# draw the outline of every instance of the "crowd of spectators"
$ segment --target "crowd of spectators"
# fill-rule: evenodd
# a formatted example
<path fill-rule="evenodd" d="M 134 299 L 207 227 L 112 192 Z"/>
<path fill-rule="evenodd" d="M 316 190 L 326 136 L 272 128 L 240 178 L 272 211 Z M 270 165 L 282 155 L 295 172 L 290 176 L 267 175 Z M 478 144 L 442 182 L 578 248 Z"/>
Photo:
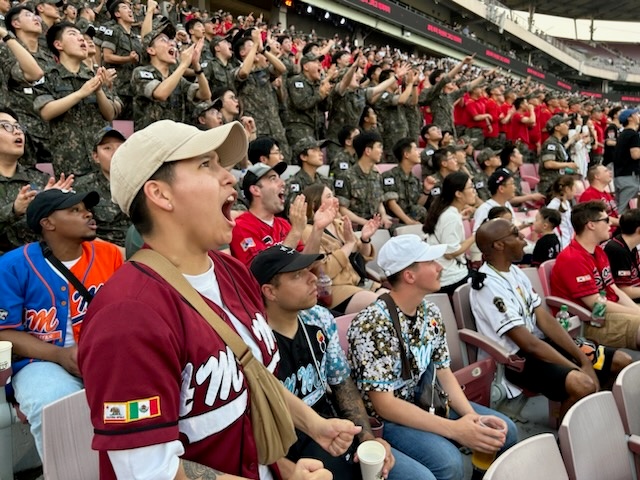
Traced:
<path fill-rule="evenodd" d="M 400 265 L 387 258 L 390 292 L 407 291 L 413 297 L 435 291 L 451 294 L 473 276 L 470 266 L 489 258 L 492 246 L 512 237 L 522 241 L 519 224 L 513 235 L 500 226 L 492 242 L 480 242 L 482 225 L 497 220 L 516 223 L 516 208 L 541 208 L 529 244 L 536 265 L 576 246 L 575 236 L 605 220 L 593 206 L 576 230 L 572 209 L 584 183 L 590 186 L 579 200 L 604 200 L 608 239 L 633 197 L 638 195 L 637 169 L 626 160 L 640 158 L 640 112 L 554 92 L 537 83 L 476 66 L 471 55 L 459 61 L 408 54 L 388 46 L 358 46 L 348 38 L 322 38 L 273 25 L 252 14 L 236 18 L 227 13 L 201 11 L 185 3 L 117 0 L 79 5 L 37 0 L 2 11 L 0 58 L 0 280 L 0 338 L 11 340 L 18 358 L 13 383 L 42 455 L 40 413 L 44 405 L 82 386 L 76 351 L 79 330 L 90 300 L 123 261 L 116 249 L 160 238 L 168 250 L 180 247 L 169 240 L 172 229 L 183 231 L 184 254 L 212 229 L 198 202 L 183 191 L 173 198 L 160 185 L 174 183 L 173 161 L 183 176 L 196 155 L 201 168 L 233 167 L 240 181 L 223 172 L 225 197 L 217 198 L 229 236 L 217 232 L 215 245 L 236 260 L 208 260 L 242 273 L 243 289 L 253 282 L 246 270 L 269 247 L 312 255 L 316 275 L 329 275 L 336 289 L 325 305 L 338 315 L 370 309 L 388 291 L 366 277 L 365 262 L 378 256 L 370 240 L 378 229 L 422 224 L 426 242 L 415 249 L 416 257 Z M 267 310 L 284 311 L 294 319 L 304 305 L 280 305 L 278 280 L 261 280 Z M 460 408 L 460 426 L 476 411 L 448 374 L 442 374 Z M 524 188 L 520 170 L 525 162 L 539 167 L 538 191 Z M 389 399 L 367 392 L 363 409 L 389 413 Z M 416 281 L 413 262 L 428 264 L 428 287 Z M 632 242 L 640 226 L 626 221 L 619 242 Z M 439 318 L 431 304 L 418 302 L 410 307 L 425 317 Z M 508 434 L 485 450 L 495 451 L 514 442 L 512 424 Z M 134 133 L 130 141 L 111 124 L 123 119 Z M 608 191 L 611 176 L 608 164 L 614 164 L 618 203 Z M 480 441 L 468 432 L 452 439 L 473 447 Z M 448 351 L 440 344 L 438 369 L 448 370 Z M 109 459 L 120 473 L 135 456 Z M 627 328 L 625 346 L 636 349 L 634 324 Z M 122 421 L 110 408 L 99 421 L 110 423 Z M 214 155 L 206 158 L 205 139 L 215 142 Z M 586 305 L 592 306 L 593 289 L 583 288 Z M 395 416 L 397 423 L 413 432 L 417 426 Z M 207 299 L 219 304 L 221 292 L 206 292 Z M 281 177 L 291 165 L 300 169 L 285 181 Z M 56 177 L 41 173 L 42 164 L 50 164 Z M 210 193 L 195 181 L 193 195 Z M 553 340 L 564 339 L 556 330 L 544 330 Z M 429 424 L 426 430 L 440 435 L 439 424 Z M 533 249 L 539 233 L 546 248 Z M 168 230 L 154 230 L 149 216 Z M 45 377 L 64 389 L 43 386 Z M 154 452 L 167 461 L 175 452 Z M 624 297 L 612 287 L 609 300 Z M 615 372 L 628 360 L 626 356 L 614 365 Z M 436 468 L 416 455 L 412 460 Z M 582 392 L 572 392 L 568 407 Z M 252 297 L 260 312 L 259 292 Z M 276 352 L 264 336 L 271 357 Z M 136 171 L 136 160 L 147 170 Z M 474 223 L 470 234 L 464 222 Z"/>

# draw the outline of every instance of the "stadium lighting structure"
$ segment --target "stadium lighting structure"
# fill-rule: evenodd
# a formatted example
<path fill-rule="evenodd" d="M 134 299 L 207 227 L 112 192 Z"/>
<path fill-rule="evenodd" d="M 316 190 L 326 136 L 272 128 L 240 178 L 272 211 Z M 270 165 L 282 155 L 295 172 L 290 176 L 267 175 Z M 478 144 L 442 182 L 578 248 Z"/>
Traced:
<path fill-rule="evenodd" d="M 312 14 L 313 12 L 313 7 L 309 5 L 306 10 L 306 11 L 308 14 Z"/>
<path fill-rule="evenodd" d="M 346 21 L 346 20 L 343 16 L 340 20 L 340 25 L 345 25 Z"/>
<path fill-rule="evenodd" d="M 325 12 L 324 17 L 325 20 L 329 20 L 330 18 L 330 14 L 329 12 Z"/>

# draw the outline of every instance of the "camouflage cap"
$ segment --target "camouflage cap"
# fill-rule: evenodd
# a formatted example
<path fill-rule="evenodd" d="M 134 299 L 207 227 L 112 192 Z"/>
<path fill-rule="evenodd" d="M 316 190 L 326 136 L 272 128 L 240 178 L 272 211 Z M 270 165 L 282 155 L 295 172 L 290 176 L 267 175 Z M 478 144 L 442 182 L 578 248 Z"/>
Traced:
<path fill-rule="evenodd" d="M 170 21 L 163 16 L 158 22 L 154 22 L 151 32 L 145 35 L 143 41 L 144 47 L 148 48 L 152 43 L 159 35 L 164 34 L 171 39 L 175 38 L 176 33 L 176 29 Z"/>
<path fill-rule="evenodd" d="M 293 158 L 296 159 L 303 153 L 309 149 L 316 148 L 323 148 L 330 142 L 327 140 L 317 140 L 311 137 L 307 137 L 302 139 L 295 143 L 292 147 Z"/>
<path fill-rule="evenodd" d="M 549 133 L 553 132 L 556 126 L 569 122 L 570 120 L 569 118 L 562 115 L 553 115 L 547 122 L 545 126 L 545 128 Z"/>
<path fill-rule="evenodd" d="M 317 56 L 310 52 L 301 57 L 300 64 L 303 65 L 310 62 L 317 61 L 322 62 L 324 59 L 324 55 Z"/>
<path fill-rule="evenodd" d="M 482 150 L 478 154 L 477 158 L 477 162 L 480 164 L 494 157 L 499 156 L 500 151 L 496 151 L 490 148 L 486 148 Z"/>
<path fill-rule="evenodd" d="M 196 119 L 203 115 L 204 113 L 213 108 L 215 108 L 215 105 L 213 101 L 205 101 L 197 104 L 194 109 L 194 118 Z"/>
<path fill-rule="evenodd" d="M 210 48 L 212 49 L 219 44 L 224 41 L 231 43 L 231 39 L 227 36 L 222 36 L 218 35 L 213 37 L 213 38 L 210 42 Z"/>
<path fill-rule="evenodd" d="M 126 141 L 125 136 L 119 131 L 110 126 L 106 126 L 99 131 L 95 136 L 94 141 L 94 146 L 93 148 L 96 152 L 97 146 L 102 143 L 105 137 L 111 137 L 120 139 L 122 142 Z"/>

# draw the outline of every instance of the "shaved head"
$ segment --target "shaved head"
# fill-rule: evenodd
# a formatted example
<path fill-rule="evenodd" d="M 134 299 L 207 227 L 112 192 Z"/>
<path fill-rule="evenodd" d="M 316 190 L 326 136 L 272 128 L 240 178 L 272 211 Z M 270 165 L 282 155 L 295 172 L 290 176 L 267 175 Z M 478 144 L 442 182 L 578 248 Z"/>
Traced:
<path fill-rule="evenodd" d="M 476 232 L 476 244 L 486 259 L 499 258 L 505 253 L 501 240 L 507 239 L 515 227 L 511 222 L 502 218 L 495 218 L 495 219 L 484 222 Z"/>

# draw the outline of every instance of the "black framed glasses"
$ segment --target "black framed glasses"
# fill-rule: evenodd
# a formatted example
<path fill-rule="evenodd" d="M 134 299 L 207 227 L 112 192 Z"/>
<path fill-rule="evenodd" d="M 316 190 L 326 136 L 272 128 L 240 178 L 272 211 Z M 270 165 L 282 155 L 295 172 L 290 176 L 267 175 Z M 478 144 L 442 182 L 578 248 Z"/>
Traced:
<path fill-rule="evenodd" d="M 18 123 L 0 122 L 0 126 L 6 131 L 9 133 L 13 133 L 15 129 L 16 130 L 23 132 L 27 129 Z"/>
<path fill-rule="evenodd" d="M 610 218 L 607 216 L 605 217 L 593 220 L 590 220 L 595 223 L 597 222 L 601 222 L 610 223 Z"/>

